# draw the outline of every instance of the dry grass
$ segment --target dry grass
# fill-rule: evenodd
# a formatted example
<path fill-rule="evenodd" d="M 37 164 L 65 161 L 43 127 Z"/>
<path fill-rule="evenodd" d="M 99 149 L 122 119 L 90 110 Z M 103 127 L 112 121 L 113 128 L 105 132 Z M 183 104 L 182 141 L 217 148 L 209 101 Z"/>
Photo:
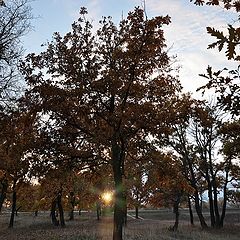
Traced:
<path fill-rule="evenodd" d="M 75 221 L 66 221 L 66 228 L 54 227 L 51 225 L 50 218 L 48 213 L 41 213 L 38 217 L 34 217 L 31 213 L 20 213 L 16 219 L 14 229 L 7 229 L 9 215 L 0 215 L 0 239 L 3 240 L 7 239 L 12 240 L 56 240 L 60 239 L 69 240 L 112 240 L 112 228 L 113 226 L 111 217 L 105 217 L 100 220 L 102 221 L 97 221 L 94 216 L 81 216 L 76 215 Z M 150 219 L 140 220 L 129 219 L 127 225 L 124 229 L 124 240 L 175 240 L 173 239 L 183 240 L 239 240 L 240 236 L 239 225 L 228 225 L 222 230 L 217 231 L 215 230 L 202 231 L 198 226 L 194 227 L 189 226 L 187 221 L 182 221 L 179 228 L 179 231 L 175 233 L 168 231 L 168 227 L 173 223 L 169 220 L 154 220 Z"/>

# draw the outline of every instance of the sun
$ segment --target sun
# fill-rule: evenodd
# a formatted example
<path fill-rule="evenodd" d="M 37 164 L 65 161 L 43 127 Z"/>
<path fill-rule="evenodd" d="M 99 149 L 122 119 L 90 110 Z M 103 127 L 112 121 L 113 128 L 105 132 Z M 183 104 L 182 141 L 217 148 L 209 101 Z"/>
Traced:
<path fill-rule="evenodd" d="M 106 205 L 110 204 L 113 200 L 113 192 L 109 191 L 104 192 L 101 196 L 102 198 L 102 199 Z"/>

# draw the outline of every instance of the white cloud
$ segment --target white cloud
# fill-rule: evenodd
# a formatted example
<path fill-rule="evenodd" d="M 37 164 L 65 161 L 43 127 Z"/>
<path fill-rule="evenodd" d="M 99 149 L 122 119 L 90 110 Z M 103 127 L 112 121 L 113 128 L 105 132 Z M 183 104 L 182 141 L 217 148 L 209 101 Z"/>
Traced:
<path fill-rule="evenodd" d="M 207 49 L 208 44 L 216 41 L 206 31 L 206 26 L 213 26 L 218 29 L 223 30 L 229 22 L 233 22 L 234 18 L 237 19 L 237 16 L 220 8 L 214 7 L 198 7 L 186 0 L 147 0 L 147 10 L 152 15 L 170 15 L 172 23 L 165 28 L 165 35 L 167 40 L 168 46 L 172 46 L 170 53 L 177 54 L 179 62 L 182 67 L 180 74 L 181 81 L 186 91 L 187 90 L 193 92 L 204 83 L 202 78 L 198 76 L 201 73 L 205 73 L 205 70 L 209 64 L 217 69 L 221 69 L 226 66 L 233 69 L 238 64 L 228 61 L 223 53 L 219 53 L 217 49 L 211 50 Z"/>

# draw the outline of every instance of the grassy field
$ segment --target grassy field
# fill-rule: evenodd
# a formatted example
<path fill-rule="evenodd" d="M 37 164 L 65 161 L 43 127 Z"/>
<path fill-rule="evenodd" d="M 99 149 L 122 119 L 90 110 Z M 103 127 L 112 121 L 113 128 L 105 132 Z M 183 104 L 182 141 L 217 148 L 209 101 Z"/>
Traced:
<path fill-rule="evenodd" d="M 66 228 L 55 227 L 51 225 L 49 214 L 41 212 L 36 218 L 32 213 L 21 213 L 16 217 L 14 229 L 8 229 L 9 214 L 4 213 L 0 215 L 0 239 L 3 240 L 7 239 L 12 240 L 46 240 L 56 240 L 60 239 L 73 240 L 111 240 L 112 236 L 112 229 L 113 225 L 111 216 L 105 216 L 99 221 L 96 220 L 95 213 L 84 213 L 80 217 L 76 212 L 74 221 L 66 221 Z M 124 239 L 129 240 L 171 240 L 175 239 L 188 240 L 240 240 L 240 224 L 238 220 L 239 214 L 238 212 L 229 213 L 227 217 L 227 222 L 223 230 L 212 230 L 202 231 L 197 222 L 195 227 L 189 226 L 187 211 L 182 211 L 179 229 L 179 231 L 175 233 L 168 231 L 168 227 L 173 224 L 173 215 L 170 210 L 158 211 L 154 210 L 152 211 L 141 211 L 139 215 L 145 219 L 141 220 L 136 220 L 129 216 L 127 225 L 124 229 Z M 129 212 L 130 216 L 134 214 L 133 212 Z"/>

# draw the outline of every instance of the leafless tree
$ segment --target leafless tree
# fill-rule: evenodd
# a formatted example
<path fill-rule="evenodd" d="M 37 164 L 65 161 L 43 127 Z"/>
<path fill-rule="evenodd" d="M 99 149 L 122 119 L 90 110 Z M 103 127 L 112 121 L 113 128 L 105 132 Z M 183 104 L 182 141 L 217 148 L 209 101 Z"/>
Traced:
<path fill-rule="evenodd" d="M 22 45 L 21 38 L 28 33 L 31 29 L 31 25 L 30 21 L 32 18 L 30 3 L 30 0 L 10 0 L 6 2 L 0 0 L 0 105 L 5 104 L 19 96 L 20 90 L 22 85 L 17 67 L 20 59 L 23 54 L 23 49 Z"/>

